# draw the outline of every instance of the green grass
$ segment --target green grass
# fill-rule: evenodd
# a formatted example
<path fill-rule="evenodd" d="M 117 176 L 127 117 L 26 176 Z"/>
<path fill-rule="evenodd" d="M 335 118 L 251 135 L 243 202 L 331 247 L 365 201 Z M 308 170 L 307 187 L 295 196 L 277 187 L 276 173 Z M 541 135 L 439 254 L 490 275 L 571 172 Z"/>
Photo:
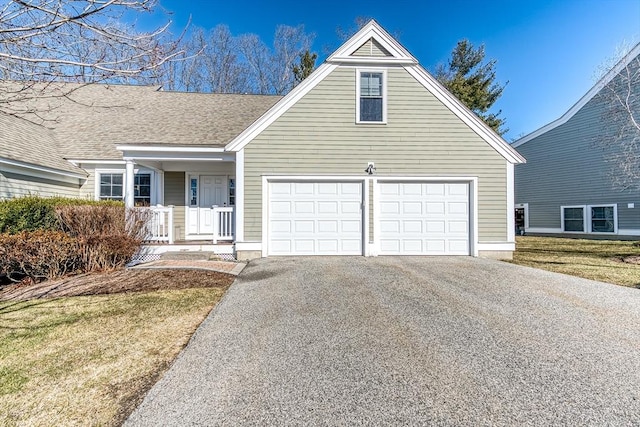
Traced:
<path fill-rule="evenodd" d="M 219 287 L 137 293 L 0 303 L 0 426 L 77 425 L 119 425 L 140 400 L 143 394 L 157 379 L 184 346 L 194 331 L 225 292 Z"/>
<path fill-rule="evenodd" d="M 637 242 L 631 241 L 597 240 L 523 236 L 516 238 L 516 249 L 514 256 L 513 263 L 610 283 L 625 286 L 640 287 L 640 265 L 622 261 L 628 257 L 640 257 L 640 247 Z"/>

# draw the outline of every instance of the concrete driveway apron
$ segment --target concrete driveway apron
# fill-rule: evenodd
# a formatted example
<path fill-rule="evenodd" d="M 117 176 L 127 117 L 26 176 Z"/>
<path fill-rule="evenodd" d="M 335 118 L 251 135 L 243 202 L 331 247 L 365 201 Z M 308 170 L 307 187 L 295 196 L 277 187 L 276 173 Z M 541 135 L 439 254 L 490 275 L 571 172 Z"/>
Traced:
<path fill-rule="evenodd" d="M 165 376 L 154 387 L 125 425 L 432 425 L 640 425 L 640 291 L 488 260 L 465 257 L 318 257 L 310 258 L 272 258 L 252 261 L 200 328 Z"/>

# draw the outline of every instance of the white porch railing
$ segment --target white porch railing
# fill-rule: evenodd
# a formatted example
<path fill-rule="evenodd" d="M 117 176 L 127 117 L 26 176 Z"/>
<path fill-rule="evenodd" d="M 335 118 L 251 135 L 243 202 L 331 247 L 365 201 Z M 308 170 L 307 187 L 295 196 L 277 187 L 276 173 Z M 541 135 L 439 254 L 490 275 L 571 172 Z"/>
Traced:
<path fill-rule="evenodd" d="M 213 243 L 216 244 L 220 240 L 228 240 L 233 241 L 235 237 L 235 213 L 233 207 L 213 207 L 214 231 Z"/>
<path fill-rule="evenodd" d="M 152 214 L 147 224 L 147 236 L 145 241 L 150 242 L 166 242 L 170 244 L 174 244 L 173 227 L 173 206 L 163 206 L 159 205 L 157 206 L 153 206 L 146 208 L 141 208 L 150 210 Z"/>

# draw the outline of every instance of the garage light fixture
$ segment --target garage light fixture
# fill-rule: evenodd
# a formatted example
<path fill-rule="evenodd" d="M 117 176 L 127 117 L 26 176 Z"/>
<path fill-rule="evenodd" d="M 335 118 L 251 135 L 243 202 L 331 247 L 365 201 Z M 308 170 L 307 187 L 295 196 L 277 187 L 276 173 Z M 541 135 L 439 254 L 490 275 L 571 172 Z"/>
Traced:
<path fill-rule="evenodd" d="M 367 167 L 364 171 L 370 175 L 374 175 L 373 174 L 376 170 L 374 162 L 368 162 L 368 166 Z"/>

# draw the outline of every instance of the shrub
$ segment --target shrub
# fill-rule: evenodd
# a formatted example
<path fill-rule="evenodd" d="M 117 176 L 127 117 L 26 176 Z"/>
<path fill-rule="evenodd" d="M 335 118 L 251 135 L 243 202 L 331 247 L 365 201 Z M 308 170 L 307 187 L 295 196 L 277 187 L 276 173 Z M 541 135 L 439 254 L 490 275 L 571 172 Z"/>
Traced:
<path fill-rule="evenodd" d="M 39 230 L 32 232 L 24 231 L 17 234 L 0 234 L 0 272 L 13 280 L 18 280 L 27 277 L 35 282 L 45 279 L 55 278 L 77 270 L 81 267 L 79 248 L 77 240 L 60 231 Z"/>
<path fill-rule="evenodd" d="M 149 213 L 145 210 L 135 209 L 127 209 L 122 205 L 110 205 L 103 204 L 90 206 L 60 206 L 55 209 L 62 230 L 78 241 L 83 266 L 87 271 L 112 269 L 124 266 L 137 251 L 145 236 L 145 229 Z"/>
<path fill-rule="evenodd" d="M 122 202 L 110 201 L 95 201 L 84 199 L 57 197 L 47 198 L 31 195 L 28 196 L 0 201 L 0 233 L 19 233 L 23 231 L 48 230 L 59 230 L 60 226 L 59 219 L 55 211 L 57 207 L 85 205 L 86 206 L 124 206 Z"/>

